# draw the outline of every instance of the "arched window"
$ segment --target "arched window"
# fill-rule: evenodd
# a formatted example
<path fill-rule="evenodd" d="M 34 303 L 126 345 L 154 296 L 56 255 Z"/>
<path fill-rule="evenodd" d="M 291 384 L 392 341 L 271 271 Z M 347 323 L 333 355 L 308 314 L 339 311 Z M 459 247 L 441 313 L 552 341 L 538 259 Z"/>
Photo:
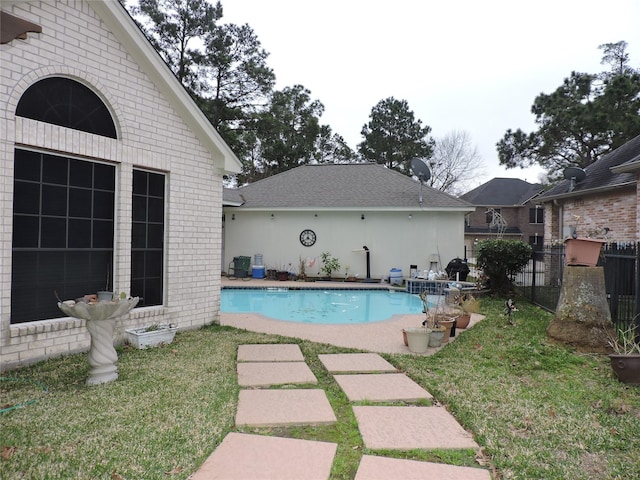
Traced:
<path fill-rule="evenodd" d="M 17 116 L 23 117 L 111 138 L 117 138 L 115 125 L 112 116 L 104 103 L 91 89 L 76 81 L 62 77 L 51 77 L 40 80 L 29 87 L 19 101 L 16 111 Z"/>

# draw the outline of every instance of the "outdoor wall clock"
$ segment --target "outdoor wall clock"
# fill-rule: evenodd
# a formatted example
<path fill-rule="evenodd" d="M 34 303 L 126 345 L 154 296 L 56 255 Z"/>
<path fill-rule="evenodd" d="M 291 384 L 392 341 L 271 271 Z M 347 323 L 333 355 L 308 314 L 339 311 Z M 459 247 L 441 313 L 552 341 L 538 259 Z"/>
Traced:
<path fill-rule="evenodd" d="M 305 246 L 309 247 L 315 244 L 316 240 L 316 236 L 315 232 L 309 229 L 306 229 L 301 232 L 300 237 L 300 242 Z"/>

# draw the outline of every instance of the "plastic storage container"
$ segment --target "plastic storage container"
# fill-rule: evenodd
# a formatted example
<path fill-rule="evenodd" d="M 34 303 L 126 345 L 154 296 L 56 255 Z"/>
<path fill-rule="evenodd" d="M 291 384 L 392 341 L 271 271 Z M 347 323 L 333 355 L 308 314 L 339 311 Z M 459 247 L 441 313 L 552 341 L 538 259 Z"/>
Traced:
<path fill-rule="evenodd" d="M 401 285 L 403 280 L 402 271 L 401 269 L 396 268 L 392 268 L 391 270 L 390 268 L 389 280 L 389 284 L 391 285 L 395 284 L 396 285 Z"/>
<path fill-rule="evenodd" d="M 263 265 L 253 265 L 252 268 L 252 278 L 256 279 L 260 279 L 265 278 L 265 266 Z"/>

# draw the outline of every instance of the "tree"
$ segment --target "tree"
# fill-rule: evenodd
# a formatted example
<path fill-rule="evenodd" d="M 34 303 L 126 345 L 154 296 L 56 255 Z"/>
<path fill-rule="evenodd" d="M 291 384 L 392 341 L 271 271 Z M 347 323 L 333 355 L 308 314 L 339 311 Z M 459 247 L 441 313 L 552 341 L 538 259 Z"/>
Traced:
<path fill-rule="evenodd" d="M 239 26 L 232 24 L 222 24 L 205 34 L 205 50 L 197 90 L 198 95 L 196 101 L 210 121 L 236 153 L 240 155 L 244 154 L 243 142 L 240 136 L 249 126 L 252 116 L 267 104 L 275 83 L 275 76 L 272 69 L 267 66 L 266 61 L 268 54 L 263 48 L 249 25 Z"/>
<path fill-rule="evenodd" d="M 349 147 L 343 137 L 336 133 L 332 133 L 331 128 L 327 125 L 320 126 L 320 132 L 316 140 L 314 157 L 317 163 L 353 163 L 357 158 L 355 152 Z"/>
<path fill-rule="evenodd" d="M 379 102 L 372 109 L 369 123 L 364 125 L 361 131 L 364 141 L 358 145 L 358 151 L 363 159 L 376 162 L 403 173 L 410 175 L 410 160 L 415 157 L 426 159 L 431 157 L 434 147 L 434 139 L 426 139 L 432 129 L 428 126 L 422 127 L 422 122 L 414 117 L 414 113 L 410 110 L 406 100 L 398 100 L 390 97 Z"/>
<path fill-rule="evenodd" d="M 151 21 L 139 23 L 158 52 L 164 59 L 181 83 L 189 88 L 193 85 L 197 76 L 196 66 L 201 63 L 201 54 L 197 39 L 201 40 L 206 32 L 214 29 L 216 21 L 222 17 L 222 7 L 219 1 L 215 5 L 211 5 L 207 0 L 139 0 L 138 5 L 131 8 L 133 15 L 144 15 Z"/>
<path fill-rule="evenodd" d="M 451 194 L 460 194 L 468 187 L 468 183 L 477 177 L 482 166 L 482 160 L 477 148 L 472 145 L 471 138 L 468 132 L 455 130 L 448 133 L 441 138 L 435 140 L 435 146 L 433 156 L 429 162 L 432 175 L 428 182 L 429 186 Z"/>
<path fill-rule="evenodd" d="M 585 167 L 640 133 L 640 72 L 627 67 L 628 57 L 625 53 L 626 41 L 600 46 L 605 52 L 602 62 L 612 65 L 612 71 L 599 74 L 573 73 L 551 94 L 542 93 L 536 97 L 532 109 L 539 127 L 537 131 L 528 134 L 519 129 L 515 131 L 509 129 L 497 145 L 500 163 L 508 168 L 525 167 L 537 164 L 543 167 L 549 174 L 550 179 L 557 178 L 567 166 Z"/>
<path fill-rule="evenodd" d="M 319 118 L 324 110 L 324 106 L 317 100 L 311 100 L 310 91 L 298 84 L 273 93 L 268 108 L 255 116 L 255 140 L 251 147 L 253 154 L 245 163 L 239 184 L 246 181 L 252 181 L 285 171 L 303 164 L 307 164 L 314 159 L 316 139 L 320 133 Z"/>

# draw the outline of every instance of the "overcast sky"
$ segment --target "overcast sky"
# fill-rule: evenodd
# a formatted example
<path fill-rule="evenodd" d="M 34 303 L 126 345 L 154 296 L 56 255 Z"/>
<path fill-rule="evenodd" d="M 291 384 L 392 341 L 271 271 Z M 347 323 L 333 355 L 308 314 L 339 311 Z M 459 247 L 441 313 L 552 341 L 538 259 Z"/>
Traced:
<path fill-rule="evenodd" d="M 311 98 L 321 101 L 326 109 L 320 121 L 344 138 L 354 151 L 362 140 L 361 129 L 368 122 L 372 106 L 389 97 L 407 101 L 416 118 L 432 128 L 432 135 L 437 138 L 457 129 L 469 133 L 486 166 L 477 185 L 495 177 L 515 177 L 536 183 L 540 169 L 505 169 L 499 166 L 495 145 L 509 128 L 533 132 L 536 128 L 530 108 L 538 93 L 552 93 L 572 71 L 595 73 L 602 71 L 600 44 L 626 40 L 632 67 L 640 67 L 640 0 L 539 0 L 535 1 L 461 0 L 426 1 L 422 0 L 222 0 L 224 22 L 250 25 L 265 50 L 270 53 L 267 62 L 276 75 L 278 89 L 299 84 L 311 91 Z"/>

